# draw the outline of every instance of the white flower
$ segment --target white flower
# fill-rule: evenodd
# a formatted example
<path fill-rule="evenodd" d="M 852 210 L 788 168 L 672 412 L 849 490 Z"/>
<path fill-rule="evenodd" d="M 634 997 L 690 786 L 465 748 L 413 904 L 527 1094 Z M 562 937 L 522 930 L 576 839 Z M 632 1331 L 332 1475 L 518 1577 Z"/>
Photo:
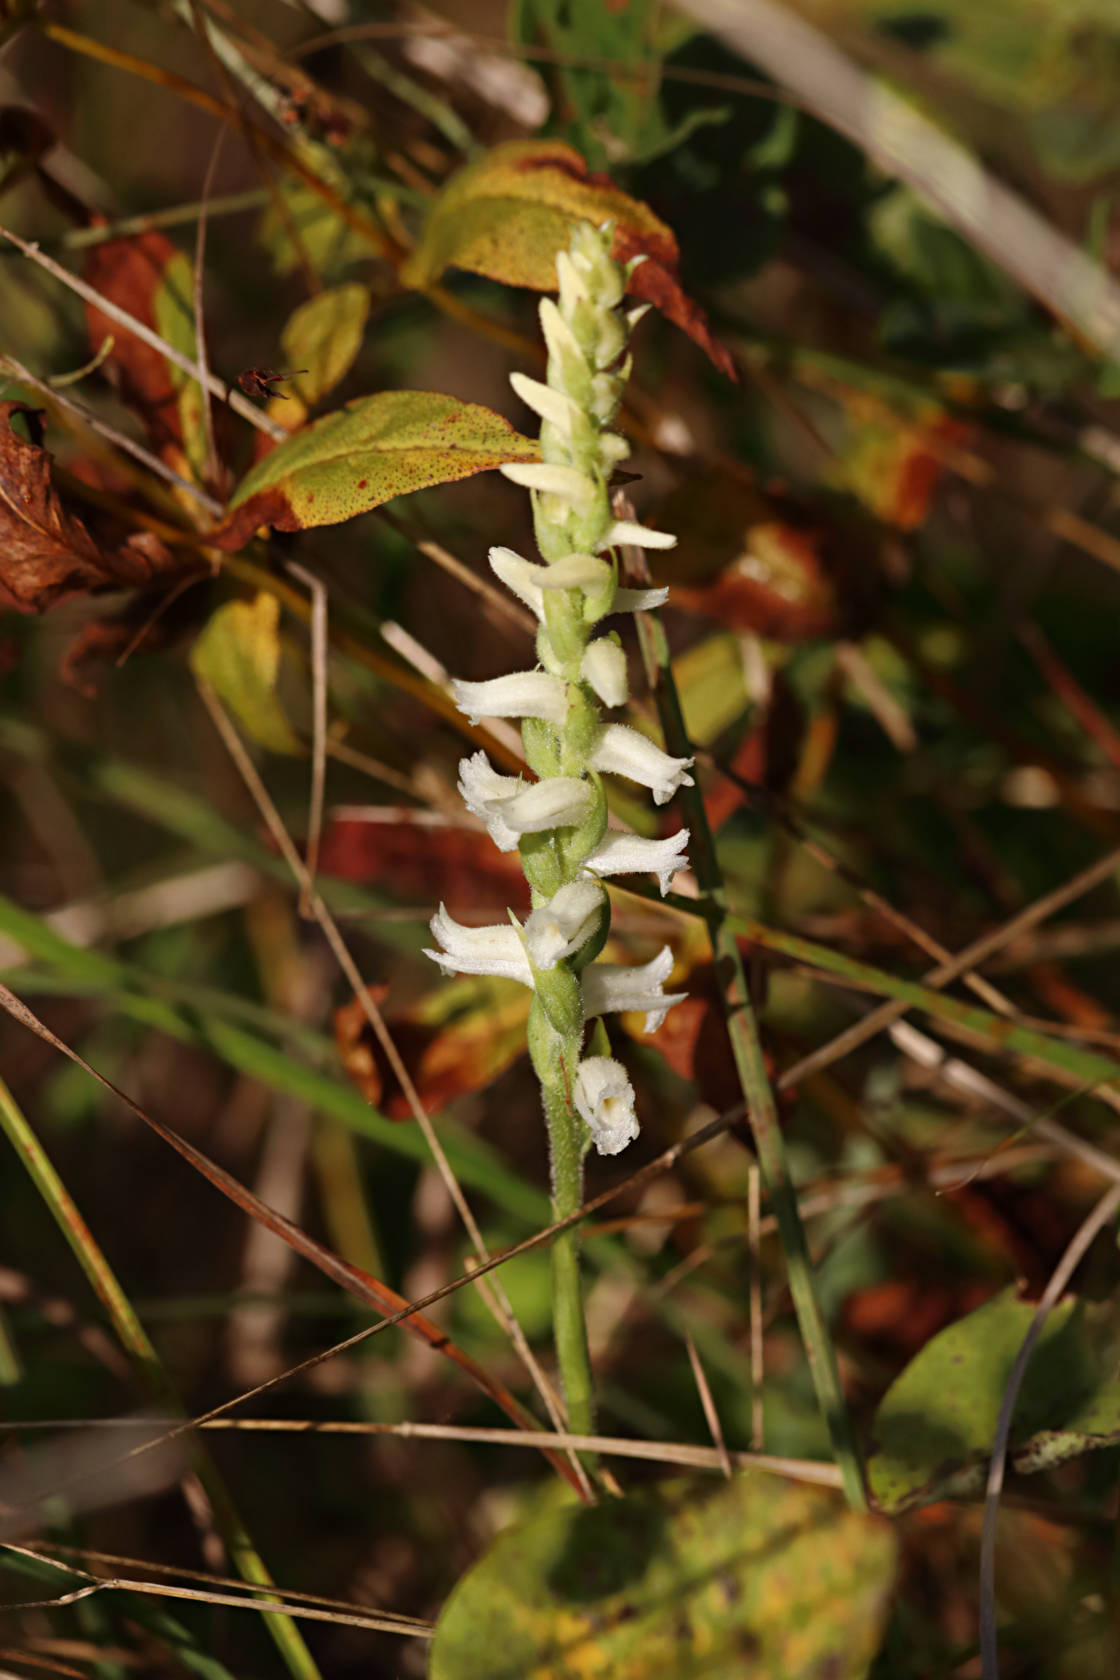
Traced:
<path fill-rule="evenodd" d="M 553 828 L 578 825 L 586 818 L 591 795 L 589 784 L 577 778 L 558 777 L 528 784 L 495 771 L 484 753 L 480 751 L 460 761 L 458 790 L 468 809 L 486 824 L 491 838 L 500 851 L 509 852 L 516 849 L 520 835 L 546 831 Z"/>
<path fill-rule="evenodd" d="M 635 1113 L 635 1095 L 627 1073 L 620 1063 L 609 1057 L 587 1057 L 580 1062 L 575 1076 L 573 1096 L 577 1111 L 588 1126 L 597 1150 L 601 1155 L 615 1155 L 638 1137 L 639 1128 Z"/>
<path fill-rule="evenodd" d="M 523 463 L 507 462 L 499 465 L 499 471 L 512 482 L 524 488 L 554 495 L 568 503 L 578 513 L 586 512 L 594 500 L 597 488 L 588 476 L 574 467 L 538 462 Z"/>
<path fill-rule="evenodd" d="M 438 964 L 445 976 L 456 973 L 490 975 L 512 979 L 529 986 L 533 984 L 529 960 L 524 948 L 521 929 L 514 923 L 470 927 L 457 923 L 442 904 L 430 924 L 432 934 L 443 948 L 439 950 L 425 950 L 425 954 Z"/>
<path fill-rule="evenodd" d="M 605 903 L 602 889 L 591 881 L 577 881 L 559 889 L 549 902 L 532 912 L 524 927 L 525 948 L 533 967 L 546 970 L 555 967 L 556 963 L 578 951 L 597 929 Z"/>
<path fill-rule="evenodd" d="M 581 975 L 585 1014 L 589 1018 L 611 1012 L 645 1011 L 645 1033 L 657 1031 L 671 1007 L 686 997 L 687 993 L 667 994 L 660 989 L 674 965 L 671 948 L 666 946 L 648 963 L 638 967 L 627 967 L 606 963 L 592 962 Z"/>
<path fill-rule="evenodd" d="M 556 271 L 559 295 L 559 306 L 561 314 L 566 318 L 570 317 L 579 302 L 587 300 L 589 296 L 588 279 L 588 263 L 577 256 L 575 262 L 567 251 L 559 251 L 556 257 Z"/>
<path fill-rule="evenodd" d="M 509 548 L 496 546 L 489 550 L 490 564 L 496 576 L 541 620 L 544 615 L 543 591 L 550 589 L 581 589 L 589 593 L 601 593 L 610 582 L 611 569 L 607 562 L 586 554 L 571 554 L 547 566 L 530 562 Z M 668 599 L 669 588 L 631 589 L 620 587 L 615 592 L 611 612 L 637 612 L 659 607 Z"/>
<path fill-rule="evenodd" d="M 660 607 L 668 598 L 670 590 L 666 587 L 646 589 L 634 589 L 619 587 L 615 593 L 612 612 L 638 612 Z"/>
<path fill-rule="evenodd" d="M 539 671 L 515 673 L 481 682 L 472 682 L 453 679 L 452 686 L 456 706 L 477 724 L 481 717 L 533 717 L 543 719 L 558 727 L 563 725 L 568 711 L 568 688 L 562 678 Z"/>
<path fill-rule="evenodd" d="M 618 643 L 610 638 L 600 638 L 589 643 L 582 658 L 580 675 L 595 691 L 606 707 L 615 707 L 625 704 L 629 694 L 626 656 Z"/>
<path fill-rule="evenodd" d="M 605 728 L 591 756 L 590 763 L 596 770 L 620 774 L 651 788 L 657 805 L 666 803 L 681 786 L 693 786 L 693 779 L 685 772 L 694 761 L 690 758 L 673 758 L 637 731 L 624 725 L 610 723 Z"/>
<path fill-rule="evenodd" d="M 608 563 L 588 555 L 573 554 L 548 566 L 534 564 L 506 547 L 495 547 L 488 551 L 491 567 L 497 577 L 542 621 L 544 616 L 544 590 L 576 588 L 601 591 L 610 583 L 611 569 Z"/>
<path fill-rule="evenodd" d="M 556 427 L 565 437 L 570 438 L 574 423 L 578 419 L 580 411 L 568 396 L 519 372 L 513 372 L 510 376 L 510 383 L 517 395 L 540 418 Z"/>
<path fill-rule="evenodd" d="M 668 549 L 676 546 L 677 537 L 630 521 L 614 521 L 598 544 L 599 552 L 623 544 L 644 548 L 657 549 Z M 508 470 L 502 466 L 501 471 Z"/>
<path fill-rule="evenodd" d="M 600 876 L 634 872 L 650 872 L 658 877 L 661 894 L 666 895 L 675 872 L 687 864 L 684 854 L 689 838 L 689 829 L 683 828 L 665 839 L 651 840 L 627 833 L 608 832 L 595 850 L 583 860 L 584 866 Z"/>
<path fill-rule="evenodd" d="M 573 361 L 585 368 L 585 361 L 578 341 L 553 299 L 545 297 L 539 303 L 539 317 L 542 331 L 551 360 L 555 360 L 562 368 Z"/>

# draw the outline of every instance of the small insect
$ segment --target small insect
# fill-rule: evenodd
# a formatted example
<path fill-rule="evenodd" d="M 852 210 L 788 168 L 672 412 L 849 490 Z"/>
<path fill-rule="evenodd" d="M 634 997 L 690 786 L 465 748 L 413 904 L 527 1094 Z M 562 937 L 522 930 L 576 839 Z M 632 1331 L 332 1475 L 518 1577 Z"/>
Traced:
<path fill-rule="evenodd" d="M 271 387 L 274 382 L 289 380 L 309 370 L 274 371 L 262 368 L 249 368 L 238 374 L 237 382 L 245 394 L 253 397 L 267 399 L 278 396 L 281 400 L 287 400 L 287 394 L 273 391 Z"/>

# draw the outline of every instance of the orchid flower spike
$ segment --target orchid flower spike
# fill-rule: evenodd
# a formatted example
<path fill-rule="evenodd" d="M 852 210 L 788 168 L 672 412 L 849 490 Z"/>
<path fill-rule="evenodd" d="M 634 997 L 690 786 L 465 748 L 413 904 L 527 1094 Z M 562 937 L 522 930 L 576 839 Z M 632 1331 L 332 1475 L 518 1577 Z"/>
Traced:
<path fill-rule="evenodd" d="M 496 545 L 488 554 L 494 574 L 537 620 L 536 668 L 483 680 L 453 682 L 454 703 L 471 718 L 519 718 L 530 777 L 503 774 L 480 751 L 461 759 L 458 792 L 500 851 L 518 852 L 533 895 L 528 918 L 485 927 L 462 925 L 442 905 L 432 921 L 432 958 L 445 973 L 495 975 L 532 988 L 528 1045 L 542 1088 L 552 1144 L 554 1203 L 559 1217 L 577 1205 L 583 1153 L 592 1145 L 602 1154 L 616 1154 L 638 1135 L 634 1091 L 623 1065 L 607 1053 L 600 1017 L 609 1012 L 639 1012 L 649 1033 L 684 994 L 664 990 L 674 961 L 668 945 L 642 966 L 597 961 L 609 933 L 610 907 L 603 880 L 628 873 L 651 874 L 665 895 L 676 873 L 687 866 L 687 828 L 659 840 L 608 830 L 603 776 L 619 775 L 649 790 L 658 806 L 692 783 L 691 758 L 674 757 L 633 727 L 604 716 L 629 702 L 629 670 L 623 640 L 602 623 L 609 615 L 647 612 L 664 604 L 667 590 L 619 588 L 616 549 L 623 544 L 654 550 L 672 547 L 674 536 L 613 515 L 609 481 L 629 447 L 614 427 L 630 365 L 629 338 L 644 309 L 627 309 L 625 296 L 632 269 L 612 256 L 612 229 L 580 222 L 556 262 L 558 296 L 542 300 L 538 314 L 549 357 L 544 381 L 516 372 L 511 381 L 516 394 L 540 420 L 540 460 L 503 465 L 506 478 L 530 491 L 539 560 Z"/>

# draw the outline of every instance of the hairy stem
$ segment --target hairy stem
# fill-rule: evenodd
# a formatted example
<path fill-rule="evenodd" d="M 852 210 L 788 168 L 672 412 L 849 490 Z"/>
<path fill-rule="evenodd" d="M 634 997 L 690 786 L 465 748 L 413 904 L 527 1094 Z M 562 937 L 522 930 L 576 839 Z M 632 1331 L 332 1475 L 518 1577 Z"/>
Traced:
<path fill-rule="evenodd" d="M 576 1434 L 594 1434 L 592 1386 L 580 1276 L 581 1229 L 575 1225 L 554 1238 L 551 1254 L 554 1338 L 567 1409 L 569 1430 Z M 582 1160 L 586 1134 L 583 1124 L 571 1108 L 562 1086 L 548 1085 L 543 1091 L 551 1148 L 553 1218 L 560 1221 L 575 1212 L 582 1202 Z M 581 1455 L 588 1467 L 590 1455 Z"/>

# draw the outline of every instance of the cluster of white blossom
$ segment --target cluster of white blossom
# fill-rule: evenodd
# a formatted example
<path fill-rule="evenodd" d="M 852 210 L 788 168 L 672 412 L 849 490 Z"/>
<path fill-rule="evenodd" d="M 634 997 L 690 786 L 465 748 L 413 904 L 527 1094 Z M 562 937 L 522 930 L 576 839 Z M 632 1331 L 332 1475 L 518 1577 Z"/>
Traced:
<path fill-rule="evenodd" d="M 538 668 L 485 681 L 454 683 L 455 703 L 475 722 L 484 717 L 519 718 L 534 782 L 496 772 L 482 751 L 461 760 L 459 792 L 501 851 L 519 849 L 535 907 L 525 921 L 481 927 L 460 925 L 442 906 L 430 925 L 439 948 L 428 952 L 445 973 L 496 974 L 533 988 L 529 1044 L 549 1109 L 549 1093 L 578 1113 L 601 1154 L 615 1154 L 637 1136 L 633 1089 L 624 1067 L 610 1056 L 583 1054 L 585 1024 L 608 1011 L 642 1011 L 647 1032 L 655 1030 L 681 995 L 662 990 L 674 960 L 667 945 L 645 966 L 627 967 L 594 960 L 606 941 L 610 912 L 601 877 L 645 871 L 658 877 L 662 894 L 685 861 L 686 829 L 658 841 L 608 829 L 601 773 L 619 774 L 649 788 L 659 805 L 690 781 L 690 759 L 672 758 L 630 726 L 603 720 L 601 709 L 623 706 L 628 698 L 626 658 L 616 633 L 594 634 L 611 613 L 639 612 L 661 604 L 668 591 L 620 589 L 612 551 L 620 544 L 667 549 L 676 538 L 612 516 L 608 481 L 628 446 L 612 428 L 629 370 L 628 333 L 644 310 L 623 307 L 627 270 L 610 256 L 610 232 L 581 222 L 557 262 L 559 300 L 543 299 L 539 315 L 548 350 L 547 384 L 513 373 L 514 390 L 541 419 L 541 462 L 503 466 L 506 477 L 532 491 L 536 539 L 545 564 L 532 563 L 507 548 L 490 549 L 493 572 L 538 618 Z"/>

